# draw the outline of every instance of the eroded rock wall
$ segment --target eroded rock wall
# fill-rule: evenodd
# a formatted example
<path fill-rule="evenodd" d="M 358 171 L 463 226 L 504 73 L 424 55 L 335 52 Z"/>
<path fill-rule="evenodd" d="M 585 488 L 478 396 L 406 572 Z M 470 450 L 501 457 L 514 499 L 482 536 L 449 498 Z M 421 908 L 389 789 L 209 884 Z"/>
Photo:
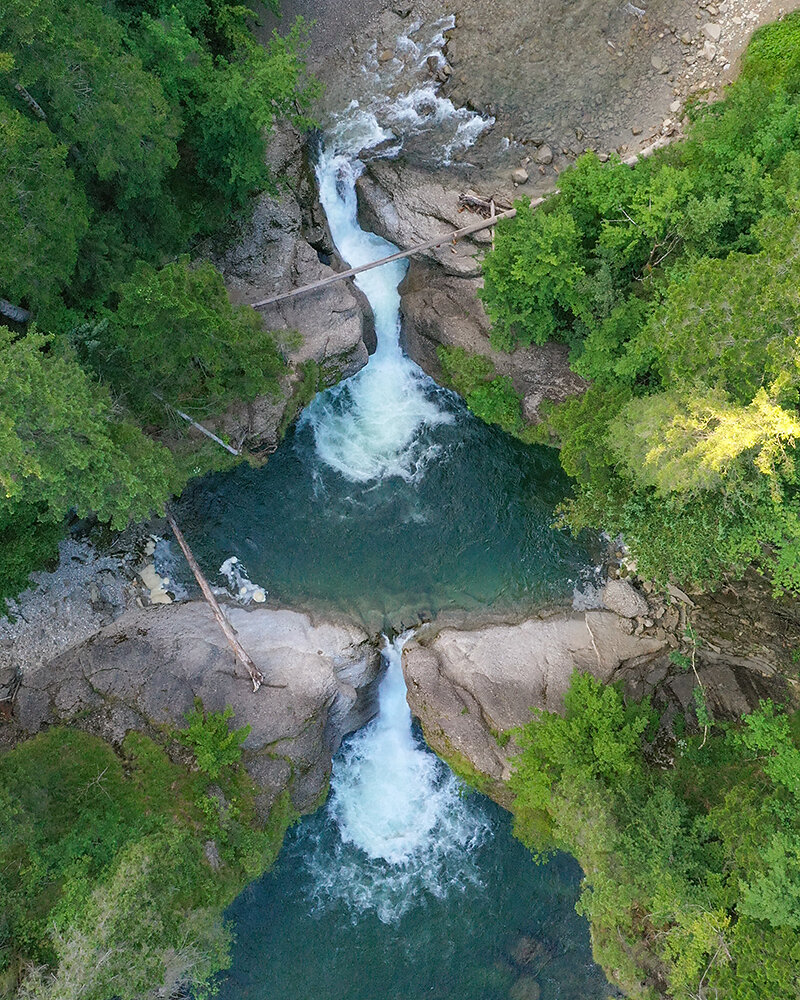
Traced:
<path fill-rule="evenodd" d="M 507 781 L 516 747 L 502 735 L 531 721 L 531 709 L 561 710 L 573 670 L 588 671 L 604 683 L 612 680 L 623 665 L 650 663 L 664 651 L 666 643 L 655 638 L 629 635 L 620 626 L 620 617 L 606 610 L 584 612 L 556 612 L 514 623 L 501 622 L 463 628 L 438 627 L 434 624 L 420 630 L 404 650 L 403 664 L 412 712 L 419 718 L 429 745 L 458 768 L 464 762 L 487 781 L 486 789 L 500 804 L 508 805 Z"/>
<path fill-rule="evenodd" d="M 271 685 L 254 693 L 246 671 L 235 663 L 230 649 L 205 602 L 190 602 L 129 612 L 82 644 L 23 676 L 14 704 L 14 720 L 24 736 L 51 724 L 66 723 L 90 730 L 113 743 L 119 743 L 129 729 L 162 733 L 166 727 L 181 727 L 198 697 L 208 711 L 220 711 L 230 704 L 237 727 L 248 723 L 252 729 L 244 745 L 243 762 L 262 791 L 259 807 L 265 816 L 279 795 L 288 787 L 294 807 L 301 813 L 314 807 L 327 787 L 332 757 L 344 735 L 364 725 L 377 710 L 375 681 L 380 669 L 380 652 L 363 629 L 348 621 L 313 620 L 309 615 L 286 610 L 227 608 L 226 613 L 240 640 Z"/>
<path fill-rule="evenodd" d="M 301 285 L 310 284 L 346 267 L 336 252 L 316 186 L 310 147 L 314 137 L 303 137 L 285 125 L 269 140 L 268 165 L 273 178 L 281 178 L 276 193 L 263 193 L 256 202 L 249 222 L 243 225 L 230 247 L 212 258 L 223 275 L 232 301 L 249 305 Z M 374 323 L 365 298 L 351 279 L 260 309 L 265 329 L 275 332 L 291 366 L 279 397 L 260 396 L 250 404 L 237 404 L 210 424 L 219 432 L 226 434 L 236 446 L 243 447 L 256 456 L 273 452 L 286 422 L 285 416 L 306 362 L 315 363 L 319 389 L 351 376 L 364 366 L 375 347 Z"/>

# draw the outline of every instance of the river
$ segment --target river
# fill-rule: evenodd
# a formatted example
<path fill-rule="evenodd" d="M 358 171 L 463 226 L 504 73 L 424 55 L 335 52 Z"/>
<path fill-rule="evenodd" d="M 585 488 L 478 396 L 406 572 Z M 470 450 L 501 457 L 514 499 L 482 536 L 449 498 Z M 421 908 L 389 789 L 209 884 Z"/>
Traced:
<path fill-rule="evenodd" d="M 402 626 L 448 607 L 521 606 L 568 595 L 588 571 L 587 554 L 567 536 L 551 529 L 553 510 L 566 488 L 553 454 L 526 447 L 472 417 L 455 395 L 434 384 L 400 349 L 400 284 L 406 262 L 396 262 L 358 276 L 374 314 L 378 347 L 362 372 L 317 396 L 265 468 L 207 478 L 183 496 L 180 517 L 201 560 L 209 565 L 235 555 L 252 580 L 269 588 L 271 600 L 345 610 L 394 636 L 386 644 L 377 718 L 348 739 L 335 759 L 327 806 L 292 831 L 273 871 L 247 890 L 229 910 L 238 936 L 231 972 L 219 979 L 222 1000 L 383 1000 L 434 997 L 438 1000 L 601 1000 L 610 990 L 591 958 L 587 924 L 573 912 L 581 872 L 563 855 L 540 867 L 510 835 L 509 818 L 485 799 L 468 791 L 422 742 L 408 708 L 401 664 Z M 320 193 L 337 249 L 351 267 L 379 259 L 396 248 L 358 225 L 355 185 L 364 151 L 393 138 L 398 151 L 408 136 L 427 135 L 445 159 L 468 146 L 491 123 L 440 98 L 431 84 L 417 84 L 409 66 L 421 68 L 441 47 L 442 21 L 426 39 L 407 37 L 409 87 L 390 98 L 379 88 L 368 108 L 354 103 L 330 123 L 316 167 Z"/>

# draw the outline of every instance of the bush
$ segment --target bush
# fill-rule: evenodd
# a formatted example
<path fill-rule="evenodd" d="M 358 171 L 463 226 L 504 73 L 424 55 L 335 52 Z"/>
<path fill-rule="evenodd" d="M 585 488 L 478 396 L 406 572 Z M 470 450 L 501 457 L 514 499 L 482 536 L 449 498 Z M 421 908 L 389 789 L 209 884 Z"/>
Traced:
<path fill-rule="evenodd" d="M 619 692 L 586 675 L 574 674 L 566 699 L 564 716 L 544 711 L 515 735 L 522 748 L 513 775 L 515 833 L 538 854 L 556 848 L 574 853 L 586 875 L 579 907 L 591 921 L 595 956 L 634 1000 L 666 995 L 678 1000 L 695 1000 L 699 996 L 719 996 L 720 1000 L 762 1000 L 767 996 L 793 997 L 800 969 L 800 950 L 795 933 L 800 915 L 800 749 L 791 719 L 768 701 L 738 726 L 714 726 L 707 741 L 694 736 L 676 743 L 676 767 L 668 771 L 647 762 L 644 740 L 649 724 L 656 722 L 648 705 L 627 704 Z"/>
<path fill-rule="evenodd" d="M 233 709 L 227 705 L 223 712 L 215 713 L 206 712 L 200 700 L 196 698 L 194 710 L 187 715 L 187 727 L 178 733 L 179 741 L 193 750 L 200 771 L 213 779 L 217 779 L 223 771 L 238 763 L 241 758 L 243 744 L 250 732 L 250 725 L 234 730 L 229 730 L 229 721 L 233 716 Z"/>
<path fill-rule="evenodd" d="M 109 996 L 146 997 L 159 987 L 168 995 L 190 984 L 197 995 L 215 972 L 228 964 L 229 935 L 221 913 L 244 886 L 273 862 L 292 817 L 287 795 L 278 800 L 265 828 L 256 820 L 254 786 L 238 762 L 243 729 L 228 733 L 229 711 L 201 720 L 193 716 L 188 733 L 177 734 L 184 743 L 205 748 L 212 772 L 224 781 L 225 798 L 210 788 L 208 772 L 193 773 L 171 762 L 161 747 L 140 733 L 129 732 L 119 754 L 101 740 L 75 730 L 54 728 L 0 755 L 0 891 L 4 903 L 0 920 L 0 974 L 20 978 L 18 997 L 33 1000 L 108 1000 Z M 212 870 L 203 847 L 208 839 L 217 841 L 221 866 Z"/>
<path fill-rule="evenodd" d="M 521 397 L 516 391 L 509 376 L 498 376 L 493 362 L 486 356 L 469 352 L 459 347 L 451 348 L 439 346 L 437 352 L 443 371 L 443 381 L 463 396 L 470 410 L 480 419 L 489 424 L 495 424 L 508 433 L 518 432 L 522 428 Z"/>

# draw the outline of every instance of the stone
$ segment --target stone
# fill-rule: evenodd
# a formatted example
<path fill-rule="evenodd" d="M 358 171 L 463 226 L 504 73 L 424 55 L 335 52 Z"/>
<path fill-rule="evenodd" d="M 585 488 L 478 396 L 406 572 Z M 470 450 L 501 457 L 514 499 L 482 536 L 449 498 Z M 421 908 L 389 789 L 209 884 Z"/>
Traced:
<path fill-rule="evenodd" d="M 717 47 L 712 41 L 706 41 L 701 52 L 702 57 L 709 61 L 713 61 L 717 53 Z"/>
<path fill-rule="evenodd" d="M 666 590 L 674 599 L 693 607 L 695 607 L 695 602 L 682 590 L 673 584 L 668 584 Z"/>
<path fill-rule="evenodd" d="M 601 598 L 604 606 L 608 609 L 625 618 L 631 619 L 635 617 L 647 614 L 648 609 L 647 600 L 626 580 L 617 579 L 608 581 L 602 592 Z"/>
<path fill-rule="evenodd" d="M 674 100 L 670 105 L 670 112 L 674 114 L 679 112 L 682 106 L 682 102 L 679 100 Z"/>
<path fill-rule="evenodd" d="M 641 134 L 643 130 L 640 126 L 633 126 L 631 129 L 632 135 L 637 136 Z"/>
<path fill-rule="evenodd" d="M 238 238 L 212 259 L 224 278 L 230 297 L 235 304 L 247 304 L 330 275 L 336 251 L 319 198 L 309 151 L 301 136 L 288 126 L 277 126 L 268 146 L 266 161 L 272 175 L 286 178 L 277 194 L 263 194 L 256 200 L 248 221 L 240 226 Z M 355 373 L 367 363 L 370 349 L 374 350 L 374 327 L 371 311 L 362 292 L 350 281 L 342 281 L 309 296 L 300 296 L 272 304 L 260 310 L 266 330 L 299 332 L 303 338 L 299 346 L 287 346 L 284 351 L 295 373 L 309 360 L 320 366 L 323 384 L 330 384 Z M 292 374 L 282 382 L 283 398 L 260 396 L 250 404 L 234 403 L 228 411 L 204 423 L 235 446 L 247 448 L 253 455 L 269 454 L 277 447 L 279 432 L 297 375 Z"/>
<path fill-rule="evenodd" d="M 534 155 L 534 160 L 537 164 L 546 165 L 552 163 L 554 157 L 551 147 L 547 145 L 543 145 L 539 147 Z"/>
<path fill-rule="evenodd" d="M 216 872 L 220 870 L 222 863 L 217 844 L 215 840 L 207 840 L 204 844 L 204 853 L 211 869 Z"/>
<path fill-rule="evenodd" d="M 394 52 L 388 49 L 383 49 L 378 56 L 378 62 L 385 63 L 392 60 L 394 57 Z"/>
<path fill-rule="evenodd" d="M 702 30 L 707 39 L 715 43 L 720 40 L 722 30 L 720 24 L 713 22 L 708 22 L 703 25 Z"/>
<path fill-rule="evenodd" d="M 226 608 L 226 614 L 242 644 L 269 682 L 283 686 L 254 691 L 245 670 L 234 663 L 230 648 L 203 600 L 126 612 L 115 623 L 40 668 L 26 671 L 14 702 L 14 717 L 23 731 L 32 734 L 49 724 L 66 723 L 85 728 L 118 745 L 130 729 L 153 733 L 167 726 L 181 726 L 198 696 L 209 711 L 221 711 L 230 704 L 238 727 L 248 724 L 252 728 L 243 748 L 243 763 L 261 789 L 261 804 L 265 811 L 287 787 L 298 811 L 310 809 L 327 786 L 332 758 L 343 736 L 364 724 L 376 712 L 376 681 L 380 668 L 380 654 L 362 627 L 347 620 L 313 620 L 307 615 L 289 610 Z"/>
<path fill-rule="evenodd" d="M 661 73 L 664 70 L 665 66 L 663 59 L 659 56 L 654 54 L 651 58 L 651 64 L 652 68 Z"/>
<path fill-rule="evenodd" d="M 692 36 L 687 32 L 683 32 L 680 37 L 680 41 L 684 44 L 687 45 L 691 44 L 692 40 Z"/>
<path fill-rule="evenodd" d="M 529 174 L 523 167 L 519 167 L 512 172 L 512 180 L 516 185 L 525 184 L 529 179 Z"/>

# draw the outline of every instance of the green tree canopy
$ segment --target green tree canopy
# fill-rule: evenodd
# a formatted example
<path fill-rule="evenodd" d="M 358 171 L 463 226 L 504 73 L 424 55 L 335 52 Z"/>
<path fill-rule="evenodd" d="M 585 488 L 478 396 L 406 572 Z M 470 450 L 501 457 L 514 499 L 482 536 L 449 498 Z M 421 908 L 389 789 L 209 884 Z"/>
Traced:
<path fill-rule="evenodd" d="M 108 324 L 89 352 L 101 372 L 120 388 L 136 412 L 157 423 L 165 419 L 163 404 L 153 394 L 171 404 L 199 415 L 221 412 L 233 399 L 249 400 L 262 393 L 278 393 L 279 379 L 286 367 L 269 332 L 265 330 L 258 314 L 249 307 L 231 305 L 220 273 L 207 261 L 193 268 L 185 257 L 158 270 L 140 263 L 128 282 L 120 287 L 118 307 L 107 315 Z"/>
<path fill-rule="evenodd" d="M 0 257 L 0 293 L 11 301 L 36 309 L 51 304 L 70 281 L 76 264 L 79 244 L 88 227 L 88 210 L 85 196 L 67 163 L 67 149 L 57 141 L 44 122 L 31 120 L 14 108 L 0 95 L 0 144 L 3 150 L 3 169 L 0 173 L 0 230 L 3 234 Z"/>

